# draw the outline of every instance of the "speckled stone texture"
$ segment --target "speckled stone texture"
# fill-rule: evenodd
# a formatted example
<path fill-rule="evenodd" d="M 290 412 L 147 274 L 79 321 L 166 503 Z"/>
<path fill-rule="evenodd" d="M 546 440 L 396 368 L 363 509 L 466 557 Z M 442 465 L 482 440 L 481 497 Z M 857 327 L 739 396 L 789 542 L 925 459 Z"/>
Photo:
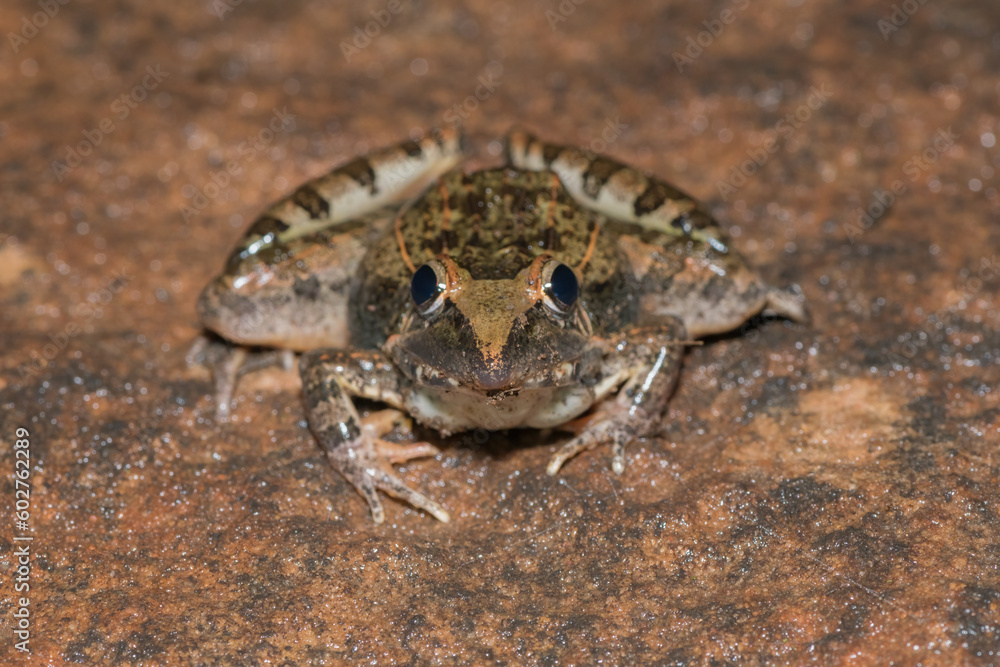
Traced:
<path fill-rule="evenodd" d="M 996 169 L 1000 167 L 1000 7 L 994 1 L 812 2 L 773 0 L 698 3 L 478 2 L 68 2 L 49 18 L 31 1 L 0 5 L 4 38 L 0 60 L 0 471 L 0 660 L 26 658 L 14 649 L 16 535 L 30 535 L 30 650 L 34 662 L 477 664 L 1000 664 L 1000 522 L 998 512 L 1000 234 Z M 390 500 L 386 525 L 375 527 L 360 496 L 330 468 L 306 427 L 296 374 L 273 369 L 244 379 L 232 424 L 215 420 L 207 371 L 187 368 L 183 357 L 199 331 L 193 303 L 242 231 L 268 202 L 353 155 L 464 116 L 476 167 L 500 161 L 498 138 L 516 122 L 553 141 L 585 145 L 657 172 L 708 203 L 771 282 L 801 284 L 815 319 L 806 327 L 768 318 L 689 350 L 676 394 L 656 434 L 629 447 L 627 472 L 615 477 L 606 448 L 578 456 L 554 479 L 544 465 L 564 436 L 532 432 L 433 439 L 445 453 L 398 469 L 453 513 L 449 526 Z M 14 528 L 15 428 L 30 430 L 30 531 Z M 266 131 L 277 112 L 295 116 L 275 132 Z"/>

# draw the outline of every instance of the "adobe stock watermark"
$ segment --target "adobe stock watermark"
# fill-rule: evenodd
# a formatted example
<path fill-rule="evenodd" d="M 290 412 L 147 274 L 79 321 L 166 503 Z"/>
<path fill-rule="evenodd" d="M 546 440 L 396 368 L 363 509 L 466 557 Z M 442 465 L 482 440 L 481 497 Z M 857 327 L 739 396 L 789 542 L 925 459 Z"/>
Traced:
<path fill-rule="evenodd" d="M 976 273 L 967 278 L 959 290 L 949 292 L 948 302 L 945 306 L 926 317 L 918 329 L 897 337 L 899 347 L 898 354 L 892 351 L 887 355 L 895 366 L 901 369 L 907 366 L 917 354 L 921 348 L 929 344 L 947 325 L 945 315 L 953 312 L 960 303 L 966 302 L 981 290 L 988 283 L 995 281 L 1000 275 L 1000 258 L 994 255 L 989 258 L 981 257 Z"/>
<path fill-rule="evenodd" d="M 725 202 L 734 193 L 746 184 L 749 177 L 756 173 L 785 143 L 799 129 L 811 119 L 813 113 L 821 108 L 828 102 L 832 92 L 825 83 L 819 87 L 813 86 L 805 102 L 779 120 L 768 134 L 761 146 L 747 150 L 748 159 L 742 162 L 731 170 L 728 178 L 718 181 L 716 185 L 721 199 Z"/>
<path fill-rule="evenodd" d="M 369 11 L 374 20 L 369 21 L 362 26 L 355 26 L 353 31 L 354 35 L 351 41 L 342 40 L 339 45 L 341 51 L 345 58 L 346 62 L 350 63 L 352 59 L 373 42 L 391 22 L 394 16 L 402 12 L 402 0 L 388 0 L 384 9 L 373 10 Z"/>
<path fill-rule="evenodd" d="M 7 36 L 15 54 L 32 39 L 39 34 L 40 30 L 48 25 L 49 21 L 58 14 L 62 6 L 66 5 L 71 0 L 38 0 L 37 5 L 43 11 L 35 12 L 31 16 L 25 15 L 21 17 L 21 29 L 18 33 L 8 32 Z"/>
<path fill-rule="evenodd" d="M 17 566 L 10 575 L 14 585 L 14 591 L 20 594 L 16 601 L 16 607 L 13 613 L 14 622 L 15 648 L 22 653 L 31 653 L 30 643 L 33 623 L 37 613 L 31 603 L 30 593 L 32 562 L 31 545 L 34 539 L 32 523 L 31 482 L 31 446 L 30 433 L 26 428 L 18 427 L 14 432 L 16 438 L 13 448 L 15 459 L 14 482 L 15 532 L 13 539 L 16 544 L 10 561 Z"/>
<path fill-rule="evenodd" d="M 605 119 L 605 124 L 599 136 L 592 139 L 584 150 L 590 159 L 605 152 L 609 145 L 617 141 L 621 136 L 630 126 L 626 123 L 620 122 L 620 116 L 616 114 L 613 118 L 609 117 Z"/>
<path fill-rule="evenodd" d="M 557 8 L 558 12 L 551 10 L 545 10 L 545 16 L 552 30 L 555 31 L 559 30 L 559 24 L 566 21 L 575 11 L 577 7 L 583 4 L 587 0 L 562 0 Z"/>
<path fill-rule="evenodd" d="M 100 306 L 107 305 L 124 289 L 133 278 L 122 268 L 115 272 L 99 291 L 90 294 L 87 301 L 78 302 L 74 308 L 78 317 L 84 318 L 82 326 L 77 320 L 69 321 L 62 330 L 48 335 L 49 341 L 39 350 L 29 352 L 31 359 L 30 364 L 20 364 L 17 369 L 21 381 L 25 381 L 30 377 L 39 375 L 68 345 L 72 339 L 84 332 L 85 325 L 104 316 Z"/>
<path fill-rule="evenodd" d="M 503 65 L 498 61 L 492 61 L 485 66 L 483 71 L 477 79 L 477 85 L 473 94 L 468 96 L 444 112 L 443 119 L 448 125 L 459 125 L 479 108 L 481 102 L 487 101 L 501 84 L 500 77 L 503 71 Z"/>
<path fill-rule="evenodd" d="M 106 137 L 117 129 L 115 119 L 121 122 L 127 119 L 133 110 L 153 92 L 169 74 L 158 65 L 146 67 L 146 76 L 127 93 L 121 95 L 112 102 L 109 109 L 113 115 L 103 118 L 96 127 L 89 130 L 82 130 L 84 139 L 75 145 L 65 145 L 66 154 L 64 161 L 54 160 L 51 166 L 57 181 L 61 182 L 66 175 L 81 164 Z"/>
<path fill-rule="evenodd" d="M 930 146 L 920 153 L 912 156 L 904 164 L 902 170 L 907 180 L 896 179 L 891 183 L 888 190 L 877 189 L 874 193 L 874 201 L 865 209 L 857 209 L 857 222 L 844 224 L 843 228 L 847 237 L 852 244 L 886 214 L 899 197 L 906 193 L 910 187 L 907 182 L 913 183 L 936 163 L 944 153 L 954 146 L 959 136 L 950 126 L 946 129 L 939 129 Z"/>
<path fill-rule="evenodd" d="M 279 133 L 291 132 L 295 130 L 295 115 L 287 113 L 287 108 L 283 107 L 280 111 L 276 108 L 272 108 L 272 116 L 267 126 L 260 129 L 256 135 L 250 135 L 237 146 L 237 159 L 229 160 L 223 169 L 213 172 L 200 188 L 190 185 L 194 189 L 190 205 L 182 207 L 181 213 L 185 222 L 189 222 L 208 206 L 234 178 L 241 174 L 244 166 L 253 160 L 271 144 Z"/>
<path fill-rule="evenodd" d="M 890 35 L 900 30 L 919 9 L 926 4 L 927 0 L 905 0 L 899 4 L 893 4 L 890 8 L 894 11 L 878 20 L 877 25 L 885 41 L 889 41 Z"/>
<path fill-rule="evenodd" d="M 768 321 L 768 316 L 757 314 L 744 321 L 740 326 L 738 332 L 732 334 L 732 339 L 720 347 L 711 346 L 708 359 L 705 367 L 719 369 L 706 374 L 710 378 L 708 386 L 704 386 L 703 382 L 695 381 L 685 384 L 684 390 L 693 394 L 704 395 L 718 393 L 726 380 L 726 372 L 735 372 L 730 369 L 749 351 L 757 350 L 762 333 L 761 327 Z M 731 380 L 738 381 L 739 375 L 732 375 Z M 711 380 L 715 380 L 715 385 L 711 384 Z"/>
<path fill-rule="evenodd" d="M 692 65 L 723 33 L 727 26 L 735 22 L 739 13 L 746 9 L 750 4 L 750 0 L 732 0 L 732 4 L 735 9 L 729 8 L 722 10 L 717 18 L 708 20 L 702 22 L 706 30 L 699 31 L 693 39 L 689 34 L 686 39 L 687 45 L 683 51 L 674 51 L 672 56 L 679 73 L 684 73 L 684 67 Z"/>

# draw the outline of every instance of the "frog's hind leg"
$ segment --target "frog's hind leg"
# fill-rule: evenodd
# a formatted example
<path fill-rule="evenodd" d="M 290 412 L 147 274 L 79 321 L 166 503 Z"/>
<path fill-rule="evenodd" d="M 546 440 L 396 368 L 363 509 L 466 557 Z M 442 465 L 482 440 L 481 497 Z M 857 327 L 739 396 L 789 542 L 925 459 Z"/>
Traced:
<path fill-rule="evenodd" d="M 507 160 L 513 167 L 535 171 L 551 170 L 556 173 L 569 194 L 584 206 L 614 219 L 638 224 L 644 227 L 677 237 L 690 236 L 711 244 L 721 250 L 725 249 L 724 235 L 714 219 L 699 209 L 695 200 L 685 193 L 663 181 L 609 158 L 576 148 L 547 144 L 522 131 L 513 131 L 507 137 Z"/>
<path fill-rule="evenodd" d="M 685 248 L 680 266 L 671 266 L 670 260 L 679 256 L 655 244 L 643 254 L 645 272 L 640 277 L 644 292 L 640 298 L 640 307 L 644 317 L 673 315 L 683 319 L 689 336 L 696 338 L 732 331 L 757 314 L 776 315 L 801 323 L 809 322 L 809 318 L 800 289 L 796 285 L 784 289 L 769 285 L 737 255 L 731 253 L 724 256 L 704 248 Z"/>
<path fill-rule="evenodd" d="M 385 409 L 371 414 L 367 417 L 362 418 L 363 428 L 370 432 L 375 440 L 375 449 L 378 457 L 387 462 L 394 463 L 403 462 L 419 458 L 435 456 L 441 452 L 438 448 L 426 442 L 413 442 L 403 444 L 385 440 L 381 436 L 385 435 L 398 428 L 402 428 L 412 434 L 412 419 L 405 413 L 396 409 Z"/>
<path fill-rule="evenodd" d="M 376 523 L 384 522 L 384 511 L 378 491 L 383 491 L 433 515 L 442 522 L 449 522 L 449 515 L 441 505 L 407 486 L 387 465 L 392 461 L 434 454 L 437 450 L 426 443 L 417 443 L 413 452 L 403 454 L 400 445 L 388 446 L 378 438 L 389 426 L 384 417 L 375 417 L 367 426 L 359 416 L 351 399 L 351 395 L 382 401 L 401 409 L 403 401 L 400 391 L 399 377 L 387 358 L 377 351 L 340 350 L 317 350 L 303 355 L 300 361 L 304 397 L 311 429 L 325 450 L 331 463 L 358 491 L 366 500 Z"/>
<path fill-rule="evenodd" d="M 804 302 L 804 296 L 801 289 L 796 283 L 786 288 L 768 286 L 763 314 L 783 317 L 799 323 L 809 323 L 811 318 Z"/>
<path fill-rule="evenodd" d="M 347 346 L 349 287 L 364 253 L 396 213 L 398 205 L 455 165 L 462 153 L 460 132 L 449 129 L 415 143 L 411 141 L 374 151 L 306 184 L 270 208 L 249 229 L 231 255 L 223 273 L 203 290 L 197 305 L 202 324 L 226 340 L 245 346 L 263 346 L 301 351 L 324 347 Z M 274 362 L 270 355 L 216 345 L 208 362 L 216 379 L 216 401 L 221 415 L 226 416 L 237 379 L 243 374 Z M 193 358 L 207 351 L 201 348 L 188 355 Z"/>
<path fill-rule="evenodd" d="M 302 351 L 318 347 L 341 347 L 347 344 L 347 289 L 366 250 L 394 216 L 399 204 L 454 166 L 461 156 L 461 137 L 457 130 L 449 129 L 417 142 L 410 141 L 368 154 L 307 183 L 271 207 L 250 227 L 231 255 L 223 273 L 203 290 L 197 306 L 203 324 L 224 338 L 239 344 L 284 347 Z"/>
<path fill-rule="evenodd" d="M 462 155 L 462 137 L 459 129 L 447 128 L 419 141 L 409 141 L 373 151 L 304 184 L 291 194 L 273 205 L 253 224 L 233 254 L 243 257 L 259 253 L 266 248 L 285 243 L 322 229 L 326 229 L 368 214 L 385 206 L 401 203 L 419 192 L 458 163 Z"/>

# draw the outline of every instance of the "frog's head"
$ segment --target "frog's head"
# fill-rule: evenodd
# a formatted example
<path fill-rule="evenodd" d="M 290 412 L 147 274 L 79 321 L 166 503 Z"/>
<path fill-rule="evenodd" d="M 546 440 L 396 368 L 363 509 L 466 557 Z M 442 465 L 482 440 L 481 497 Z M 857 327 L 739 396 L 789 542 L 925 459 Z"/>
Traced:
<path fill-rule="evenodd" d="M 579 285 L 577 272 L 548 254 L 538 257 L 513 278 L 492 280 L 474 279 L 450 258 L 443 255 L 417 268 L 411 279 L 412 313 L 405 318 L 402 333 L 393 336 L 386 342 L 386 351 L 403 371 L 419 384 L 462 389 L 494 396 L 528 387 L 561 386 L 572 381 L 576 363 L 587 348 L 591 333 L 590 321 L 579 301 Z"/>

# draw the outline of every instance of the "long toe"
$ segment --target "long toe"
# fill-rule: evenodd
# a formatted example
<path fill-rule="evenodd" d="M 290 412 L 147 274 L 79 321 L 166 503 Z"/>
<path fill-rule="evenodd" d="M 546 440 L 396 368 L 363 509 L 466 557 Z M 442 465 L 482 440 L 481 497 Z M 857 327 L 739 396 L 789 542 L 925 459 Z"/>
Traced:
<path fill-rule="evenodd" d="M 412 423 L 409 417 L 404 413 L 398 410 L 390 408 L 374 412 L 361 419 L 364 428 L 375 438 L 380 437 L 390 432 L 397 427 L 402 427 L 408 430 L 412 429 Z"/>
<path fill-rule="evenodd" d="M 384 523 L 384 510 L 374 481 L 369 475 L 365 474 L 362 478 L 357 480 L 353 479 L 351 480 L 359 492 L 365 499 L 369 505 L 374 523 L 379 524 Z"/>
<path fill-rule="evenodd" d="M 225 419 L 229 418 L 231 401 L 239 374 L 239 370 L 246 360 L 247 354 L 245 348 L 237 348 L 227 355 L 223 359 L 213 366 L 212 370 L 215 382 L 215 394 L 217 411 L 220 418 Z"/>
<path fill-rule="evenodd" d="M 565 462 L 571 458 L 582 452 L 593 448 L 598 445 L 600 441 L 595 435 L 593 431 L 588 431 L 581 435 L 576 437 L 561 447 L 552 457 L 547 467 L 547 474 L 553 476 L 557 474 Z"/>
<path fill-rule="evenodd" d="M 418 492 L 406 486 L 399 478 L 389 473 L 383 472 L 376 480 L 377 486 L 386 493 L 410 504 L 429 513 L 445 524 L 451 520 L 448 513 L 442 506 Z"/>
<path fill-rule="evenodd" d="M 619 441 L 615 441 L 613 445 L 613 449 L 612 468 L 615 473 L 620 475 L 624 472 L 625 466 L 625 456 L 624 454 L 625 446 L 624 442 Z"/>
<path fill-rule="evenodd" d="M 440 453 L 440 449 L 429 443 L 425 442 L 403 443 L 396 443 L 376 438 L 375 449 L 379 458 L 390 463 L 403 462 L 419 458 L 433 457 Z"/>

